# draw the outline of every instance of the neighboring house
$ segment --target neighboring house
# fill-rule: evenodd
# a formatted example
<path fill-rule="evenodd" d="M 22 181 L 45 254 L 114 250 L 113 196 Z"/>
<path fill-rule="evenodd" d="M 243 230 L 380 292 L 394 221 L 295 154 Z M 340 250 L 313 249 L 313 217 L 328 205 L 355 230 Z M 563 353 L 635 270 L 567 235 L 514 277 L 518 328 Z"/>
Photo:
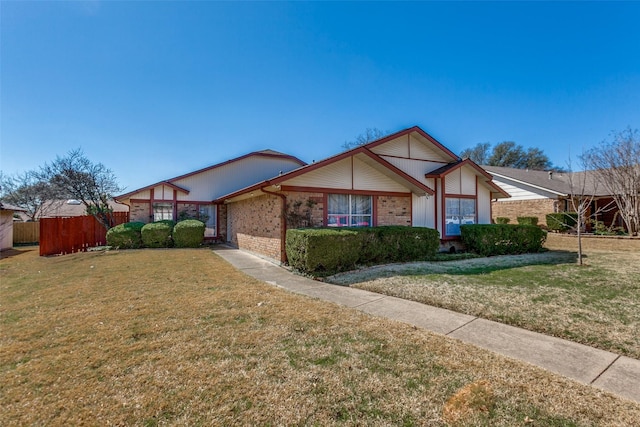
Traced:
<path fill-rule="evenodd" d="M 57 200 L 48 202 L 42 210 L 42 214 L 38 216 L 40 218 L 71 217 L 82 216 L 87 215 L 86 210 L 86 206 L 78 200 L 72 199 L 68 200 Z M 129 206 L 114 201 L 109 201 L 108 203 L 113 212 L 129 212 Z"/>
<path fill-rule="evenodd" d="M 517 217 L 528 216 L 538 217 L 540 224 L 546 224 L 546 215 L 550 213 L 563 212 L 574 210 L 571 201 L 572 195 L 578 195 L 593 196 L 593 202 L 589 213 L 595 213 L 597 221 L 602 221 L 608 227 L 623 227 L 623 223 L 618 214 L 618 209 L 613 199 L 603 186 L 598 184 L 589 172 L 577 172 L 567 173 L 540 171 L 503 167 L 483 166 L 493 177 L 493 181 L 507 192 L 511 197 L 507 200 L 499 199 L 493 202 L 493 219 L 500 217 L 509 218 L 511 223 L 516 223 Z"/>
<path fill-rule="evenodd" d="M 13 233 L 14 213 L 23 212 L 24 209 L 4 203 L 0 202 L 0 251 L 11 249 L 13 246 Z"/>
<path fill-rule="evenodd" d="M 460 239 L 460 224 L 491 223 L 491 200 L 509 196 L 502 189 L 494 184 L 490 175 L 470 160 L 463 160 L 418 127 L 412 127 L 329 158 L 273 177 L 217 198 L 213 203 L 226 206 L 226 240 L 235 246 L 281 261 L 286 261 L 285 245 L 286 219 L 297 206 L 308 211 L 309 225 L 330 227 L 398 225 L 430 227 L 439 230 L 444 250 L 453 245 Z"/>
<path fill-rule="evenodd" d="M 206 223 L 205 237 L 224 240 L 226 228 L 226 206 L 212 202 L 223 195 L 263 180 L 305 165 L 303 161 L 291 156 L 271 150 L 255 152 L 218 164 L 183 175 L 156 183 L 115 197 L 116 201 L 130 206 L 130 220 L 147 223 L 167 219 L 176 221 L 182 218 L 197 218 Z"/>
<path fill-rule="evenodd" d="M 86 206 L 78 200 L 72 199 L 66 200 L 53 200 L 45 202 L 41 208 L 36 212 L 36 221 L 41 218 L 71 217 L 82 216 L 86 215 Z M 114 201 L 109 201 L 109 206 L 113 212 L 129 212 L 129 206 Z M 24 211 L 18 213 L 19 220 L 25 222 L 31 221 L 30 216 L 26 214 Z"/>

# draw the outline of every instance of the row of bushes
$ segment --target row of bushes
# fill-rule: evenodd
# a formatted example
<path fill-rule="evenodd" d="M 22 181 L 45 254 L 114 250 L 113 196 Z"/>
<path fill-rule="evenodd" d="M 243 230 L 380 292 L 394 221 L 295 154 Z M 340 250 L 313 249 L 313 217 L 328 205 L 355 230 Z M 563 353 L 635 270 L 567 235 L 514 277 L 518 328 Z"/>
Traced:
<path fill-rule="evenodd" d="M 526 253 L 535 252 L 540 252 L 546 239 L 547 233 L 537 226 L 531 225 L 488 224 L 461 225 L 461 238 L 467 249 L 472 252 L 485 256 L 489 256 Z"/>
<path fill-rule="evenodd" d="M 537 226 L 539 221 L 538 217 L 518 217 L 516 218 L 518 225 L 530 225 Z M 495 224 L 507 224 L 510 222 L 510 218 L 506 217 L 497 217 L 495 222 L 497 223 Z"/>
<path fill-rule="evenodd" d="M 381 226 L 379 227 L 345 228 L 293 229 L 287 230 L 286 241 L 286 247 L 289 264 L 296 270 L 317 276 L 325 276 L 352 269 L 357 265 L 365 265 L 424 260 L 434 256 L 439 248 L 439 234 L 436 230 L 422 227 Z"/>
<path fill-rule="evenodd" d="M 140 222 L 131 222 L 118 225 L 108 230 L 106 237 L 108 245 L 122 249 L 130 249 L 146 247 L 153 248 L 174 247 L 199 247 L 202 243 L 204 239 L 205 224 L 198 220 L 189 219 L 175 223 L 170 220 L 165 220 L 147 224 Z"/>

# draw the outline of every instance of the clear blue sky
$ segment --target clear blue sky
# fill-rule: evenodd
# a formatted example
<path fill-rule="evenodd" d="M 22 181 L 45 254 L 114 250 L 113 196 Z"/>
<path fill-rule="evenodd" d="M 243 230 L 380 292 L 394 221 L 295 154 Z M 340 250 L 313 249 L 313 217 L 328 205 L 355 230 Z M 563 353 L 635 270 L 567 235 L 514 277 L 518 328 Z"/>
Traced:
<path fill-rule="evenodd" d="M 565 3 L 547 2 L 352 3 L 122 2 L 59 2 L 1 1 L 0 166 L 5 174 L 33 169 L 75 148 L 82 148 L 88 157 L 113 169 L 121 184 L 130 190 L 267 147 L 294 155 L 308 162 L 339 153 L 342 145 L 368 128 L 395 131 L 417 124 L 456 153 L 481 142 L 497 143 L 507 140 L 543 150 L 557 166 L 565 166 L 570 155 L 575 163 L 580 152 L 605 140 L 611 131 L 640 126 L 640 2 Z"/>

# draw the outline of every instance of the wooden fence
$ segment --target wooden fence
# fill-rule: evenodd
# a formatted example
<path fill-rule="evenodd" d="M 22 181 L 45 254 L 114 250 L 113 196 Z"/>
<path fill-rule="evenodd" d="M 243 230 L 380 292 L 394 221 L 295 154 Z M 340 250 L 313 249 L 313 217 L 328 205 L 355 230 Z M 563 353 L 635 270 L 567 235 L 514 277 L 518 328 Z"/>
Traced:
<path fill-rule="evenodd" d="M 13 226 L 13 244 L 35 243 L 39 242 L 40 228 L 39 222 L 20 222 L 14 221 Z"/>
<path fill-rule="evenodd" d="M 106 229 L 92 216 L 80 216 L 78 217 L 56 218 L 42 218 L 40 221 L 40 256 L 57 255 L 61 255 L 83 251 L 87 251 L 91 247 L 106 245 Z M 129 212 L 114 212 L 112 215 L 112 225 L 117 225 L 129 221 Z"/>

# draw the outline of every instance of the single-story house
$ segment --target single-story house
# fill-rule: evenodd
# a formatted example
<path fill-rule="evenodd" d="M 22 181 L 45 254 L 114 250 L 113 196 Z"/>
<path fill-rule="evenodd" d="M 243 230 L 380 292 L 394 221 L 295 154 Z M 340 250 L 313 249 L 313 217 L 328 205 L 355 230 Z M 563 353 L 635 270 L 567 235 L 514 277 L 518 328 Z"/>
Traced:
<path fill-rule="evenodd" d="M 25 209 L 4 203 L 0 201 L 0 251 L 11 249 L 13 246 L 13 233 L 14 213 L 23 212 Z"/>
<path fill-rule="evenodd" d="M 224 240 L 226 228 L 226 209 L 224 205 L 215 203 L 214 200 L 224 195 L 274 176 L 304 166 L 304 162 L 292 156 L 271 150 L 255 152 L 227 161 L 146 186 L 115 197 L 116 201 L 129 206 L 130 221 L 138 221 L 146 223 L 167 219 L 176 221 L 183 218 L 197 218 L 206 223 L 205 238 Z"/>
<path fill-rule="evenodd" d="M 588 172 L 563 172 L 541 171 L 491 166 L 481 166 L 493 176 L 493 181 L 507 192 L 511 197 L 507 199 L 496 199 L 493 203 L 492 210 L 493 219 L 500 217 L 509 218 L 511 223 L 516 223 L 518 217 L 529 216 L 538 218 L 540 224 L 546 225 L 546 215 L 552 213 L 573 211 L 572 195 L 582 194 L 594 198 L 589 210 L 595 216 L 594 220 L 601 221 L 608 227 L 624 227 L 623 221 L 618 214 L 618 209 L 613 199 L 603 186 L 598 184 L 593 175 Z"/>
<path fill-rule="evenodd" d="M 305 217 L 305 225 L 329 227 L 395 225 L 430 227 L 439 230 L 444 250 L 458 243 L 462 224 L 491 222 L 491 200 L 508 197 L 506 192 L 493 183 L 491 175 L 470 160 L 463 160 L 420 128 L 412 127 L 320 161 L 307 164 L 292 156 L 269 150 L 252 153 L 233 160 L 150 185 L 117 197 L 116 200 L 131 207 L 131 220 L 147 222 L 163 219 L 178 219 L 182 216 L 199 217 L 207 222 L 207 234 L 235 246 L 281 262 L 286 261 L 285 234 L 295 215 Z"/>

